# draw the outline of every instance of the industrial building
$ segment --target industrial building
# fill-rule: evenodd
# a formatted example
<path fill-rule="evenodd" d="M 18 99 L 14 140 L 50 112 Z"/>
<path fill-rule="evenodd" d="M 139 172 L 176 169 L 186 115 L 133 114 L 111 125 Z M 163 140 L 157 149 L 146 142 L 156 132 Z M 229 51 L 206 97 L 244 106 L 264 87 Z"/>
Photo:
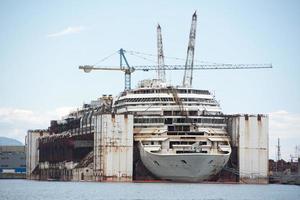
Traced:
<path fill-rule="evenodd" d="M 26 168 L 25 162 L 26 162 L 25 146 L 0 146 L 0 178 L 25 178 Z"/>

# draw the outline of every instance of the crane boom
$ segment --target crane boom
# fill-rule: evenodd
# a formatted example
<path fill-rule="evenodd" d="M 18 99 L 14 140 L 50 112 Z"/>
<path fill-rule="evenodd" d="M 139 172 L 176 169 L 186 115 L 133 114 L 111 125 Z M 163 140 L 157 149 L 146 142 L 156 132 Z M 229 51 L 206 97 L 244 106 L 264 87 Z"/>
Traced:
<path fill-rule="evenodd" d="M 163 48 L 162 37 L 161 28 L 159 24 L 158 23 L 157 30 L 157 62 L 157 79 L 163 81 L 161 82 L 166 82 L 166 77 L 164 67 L 164 59 Z"/>
<path fill-rule="evenodd" d="M 82 66 L 79 66 L 79 69 L 81 69 L 85 72 L 88 73 L 94 70 L 118 71 L 124 72 L 125 76 L 125 90 L 130 90 L 131 88 L 131 74 L 135 71 L 152 71 L 157 70 L 157 66 L 156 65 L 136 66 L 130 66 L 128 65 L 125 69 L 124 67 L 110 66 L 106 66 L 98 67 L 91 65 L 86 65 Z M 197 70 L 209 70 L 228 69 L 257 69 L 272 68 L 272 64 L 209 64 L 211 65 L 208 64 L 204 65 L 194 65 L 194 69 Z M 164 70 L 186 70 L 186 65 L 164 65 Z"/>
<path fill-rule="evenodd" d="M 196 30 L 197 17 L 196 12 L 196 10 L 192 17 L 191 29 L 190 30 L 189 40 L 187 52 L 184 75 L 183 80 L 183 86 L 186 87 L 191 87 L 192 85 L 193 72 L 194 52 L 195 48 Z"/>
<path fill-rule="evenodd" d="M 263 69 L 272 68 L 272 64 L 206 64 L 202 65 L 194 65 L 194 70 L 211 70 L 230 69 Z M 85 65 L 83 66 L 79 66 L 79 70 L 80 68 L 86 72 L 90 72 L 92 70 L 103 70 L 110 71 L 108 70 L 115 71 L 122 71 L 124 72 L 129 70 L 131 74 L 135 71 L 152 71 L 157 70 L 157 66 L 155 65 L 136 66 L 132 66 L 129 68 L 120 68 L 116 66 L 106 66 L 98 67 L 91 65 Z M 167 70 L 185 70 L 185 65 L 164 65 L 164 69 Z"/>
<path fill-rule="evenodd" d="M 201 64 L 199 65 L 194 65 L 193 69 L 196 70 L 210 70 L 229 69 L 257 69 L 272 68 L 272 64 Z M 154 65 L 146 65 L 144 66 L 133 66 L 131 67 L 135 70 L 133 71 L 149 71 L 156 70 L 156 66 Z M 185 65 L 164 65 L 164 69 L 167 70 L 186 70 Z"/>

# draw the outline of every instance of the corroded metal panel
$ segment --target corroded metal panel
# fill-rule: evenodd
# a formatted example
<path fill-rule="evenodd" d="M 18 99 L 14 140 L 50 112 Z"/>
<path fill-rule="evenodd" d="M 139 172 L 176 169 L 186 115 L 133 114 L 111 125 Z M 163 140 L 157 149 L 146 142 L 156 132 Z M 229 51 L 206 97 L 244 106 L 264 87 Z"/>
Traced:
<path fill-rule="evenodd" d="M 268 136 L 269 132 L 268 123 L 268 116 L 264 115 L 237 115 L 229 118 L 230 126 L 230 131 L 231 139 L 233 146 L 238 146 L 238 167 L 240 179 L 241 182 L 260 183 L 268 183 Z"/>
<path fill-rule="evenodd" d="M 96 181 L 132 181 L 133 144 L 133 115 L 121 114 L 102 114 L 94 116 L 94 121 L 96 129 L 94 136 L 94 173 Z"/>

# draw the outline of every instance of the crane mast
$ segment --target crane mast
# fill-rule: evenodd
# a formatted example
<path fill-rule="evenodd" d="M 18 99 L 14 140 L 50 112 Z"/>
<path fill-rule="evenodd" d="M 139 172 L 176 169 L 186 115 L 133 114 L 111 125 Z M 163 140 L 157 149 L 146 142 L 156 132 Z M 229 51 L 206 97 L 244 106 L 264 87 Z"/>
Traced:
<path fill-rule="evenodd" d="M 187 52 L 184 75 L 183 80 L 183 86 L 186 87 L 191 87 L 192 85 L 193 72 L 194 56 L 195 45 L 196 31 L 197 16 L 195 10 L 195 12 L 192 17 L 191 29 L 190 30 L 189 40 Z"/>
<path fill-rule="evenodd" d="M 120 57 L 120 70 L 123 71 L 124 71 L 125 75 L 124 83 L 125 87 L 124 86 L 125 91 L 131 89 L 131 74 L 134 70 L 134 69 L 130 67 L 124 53 L 125 51 L 125 50 L 121 48 L 119 51 Z M 125 61 L 126 67 L 124 66 L 123 65 L 123 60 Z"/>
<path fill-rule="evenodd" d="M 159 24 L 158 23 L 157 30 L 157 62 L 157 79 L 163 81 L 161 82 L 166 82 L 166 78 L 164 66 L 164 59 L 163 48 L 162 37 L 161 28 Z"/>

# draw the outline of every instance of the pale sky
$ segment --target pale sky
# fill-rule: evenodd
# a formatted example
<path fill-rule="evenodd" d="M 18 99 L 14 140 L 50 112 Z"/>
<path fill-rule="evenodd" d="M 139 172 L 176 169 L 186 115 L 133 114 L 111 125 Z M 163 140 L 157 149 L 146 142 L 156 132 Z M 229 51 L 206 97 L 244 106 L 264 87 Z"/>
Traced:
<path fill-rule="evenodd" d="M 196 1 L 106 1 L 32 1 L 2 0 L 0 4 L 0 119 L 0 135 L 14 138 L 23 142 L 27 129 L 47 128 L 51 119 L 59 118 L 70 110 L 105 94 L 117 95 L 124 87 L 123 73 L 114 72 L 97 72 L 86 74 L 78 70 L 78 65 L 93 64 L 121 48 L 145 53 L 156 54 L 156 27 L 159 22 L 162 29 L 165 56 L 185 58 L 192 13 L 197 10 L 198 17 L 195 60 L 223 63 L 273 63 L 274 69 L 252 70 L 234 70 L 194 71 L 193 88 L 209 89 L 214 92 L 225 113 L 261 113 L 270 115 L 270 157 L 274 158 L 276 141 L 280 136 L 282 145 L 281 149 L 283 158 L 289 159 L 296 145 L 300 145 L 300 38 L 300 1 L 295 0 L 277 1 L 230 1 L 226 0 Z M 183 72 L 168 72 L 167 77 L 169 82 L 176 85 L 181 84 Z M 131 85 L 135 86 L 139 80 L 153 77 L 154 73 L 137 72 L 133 74 Z M 156 64 L 151 62 L 128 55 L 128 60 L 131 65 Z M 116 55 L 98 65 L 111 66 L 118 66 L 120 58 Z M 184 61 L 165 60 L 165 64 L 184 64 Z"/>

